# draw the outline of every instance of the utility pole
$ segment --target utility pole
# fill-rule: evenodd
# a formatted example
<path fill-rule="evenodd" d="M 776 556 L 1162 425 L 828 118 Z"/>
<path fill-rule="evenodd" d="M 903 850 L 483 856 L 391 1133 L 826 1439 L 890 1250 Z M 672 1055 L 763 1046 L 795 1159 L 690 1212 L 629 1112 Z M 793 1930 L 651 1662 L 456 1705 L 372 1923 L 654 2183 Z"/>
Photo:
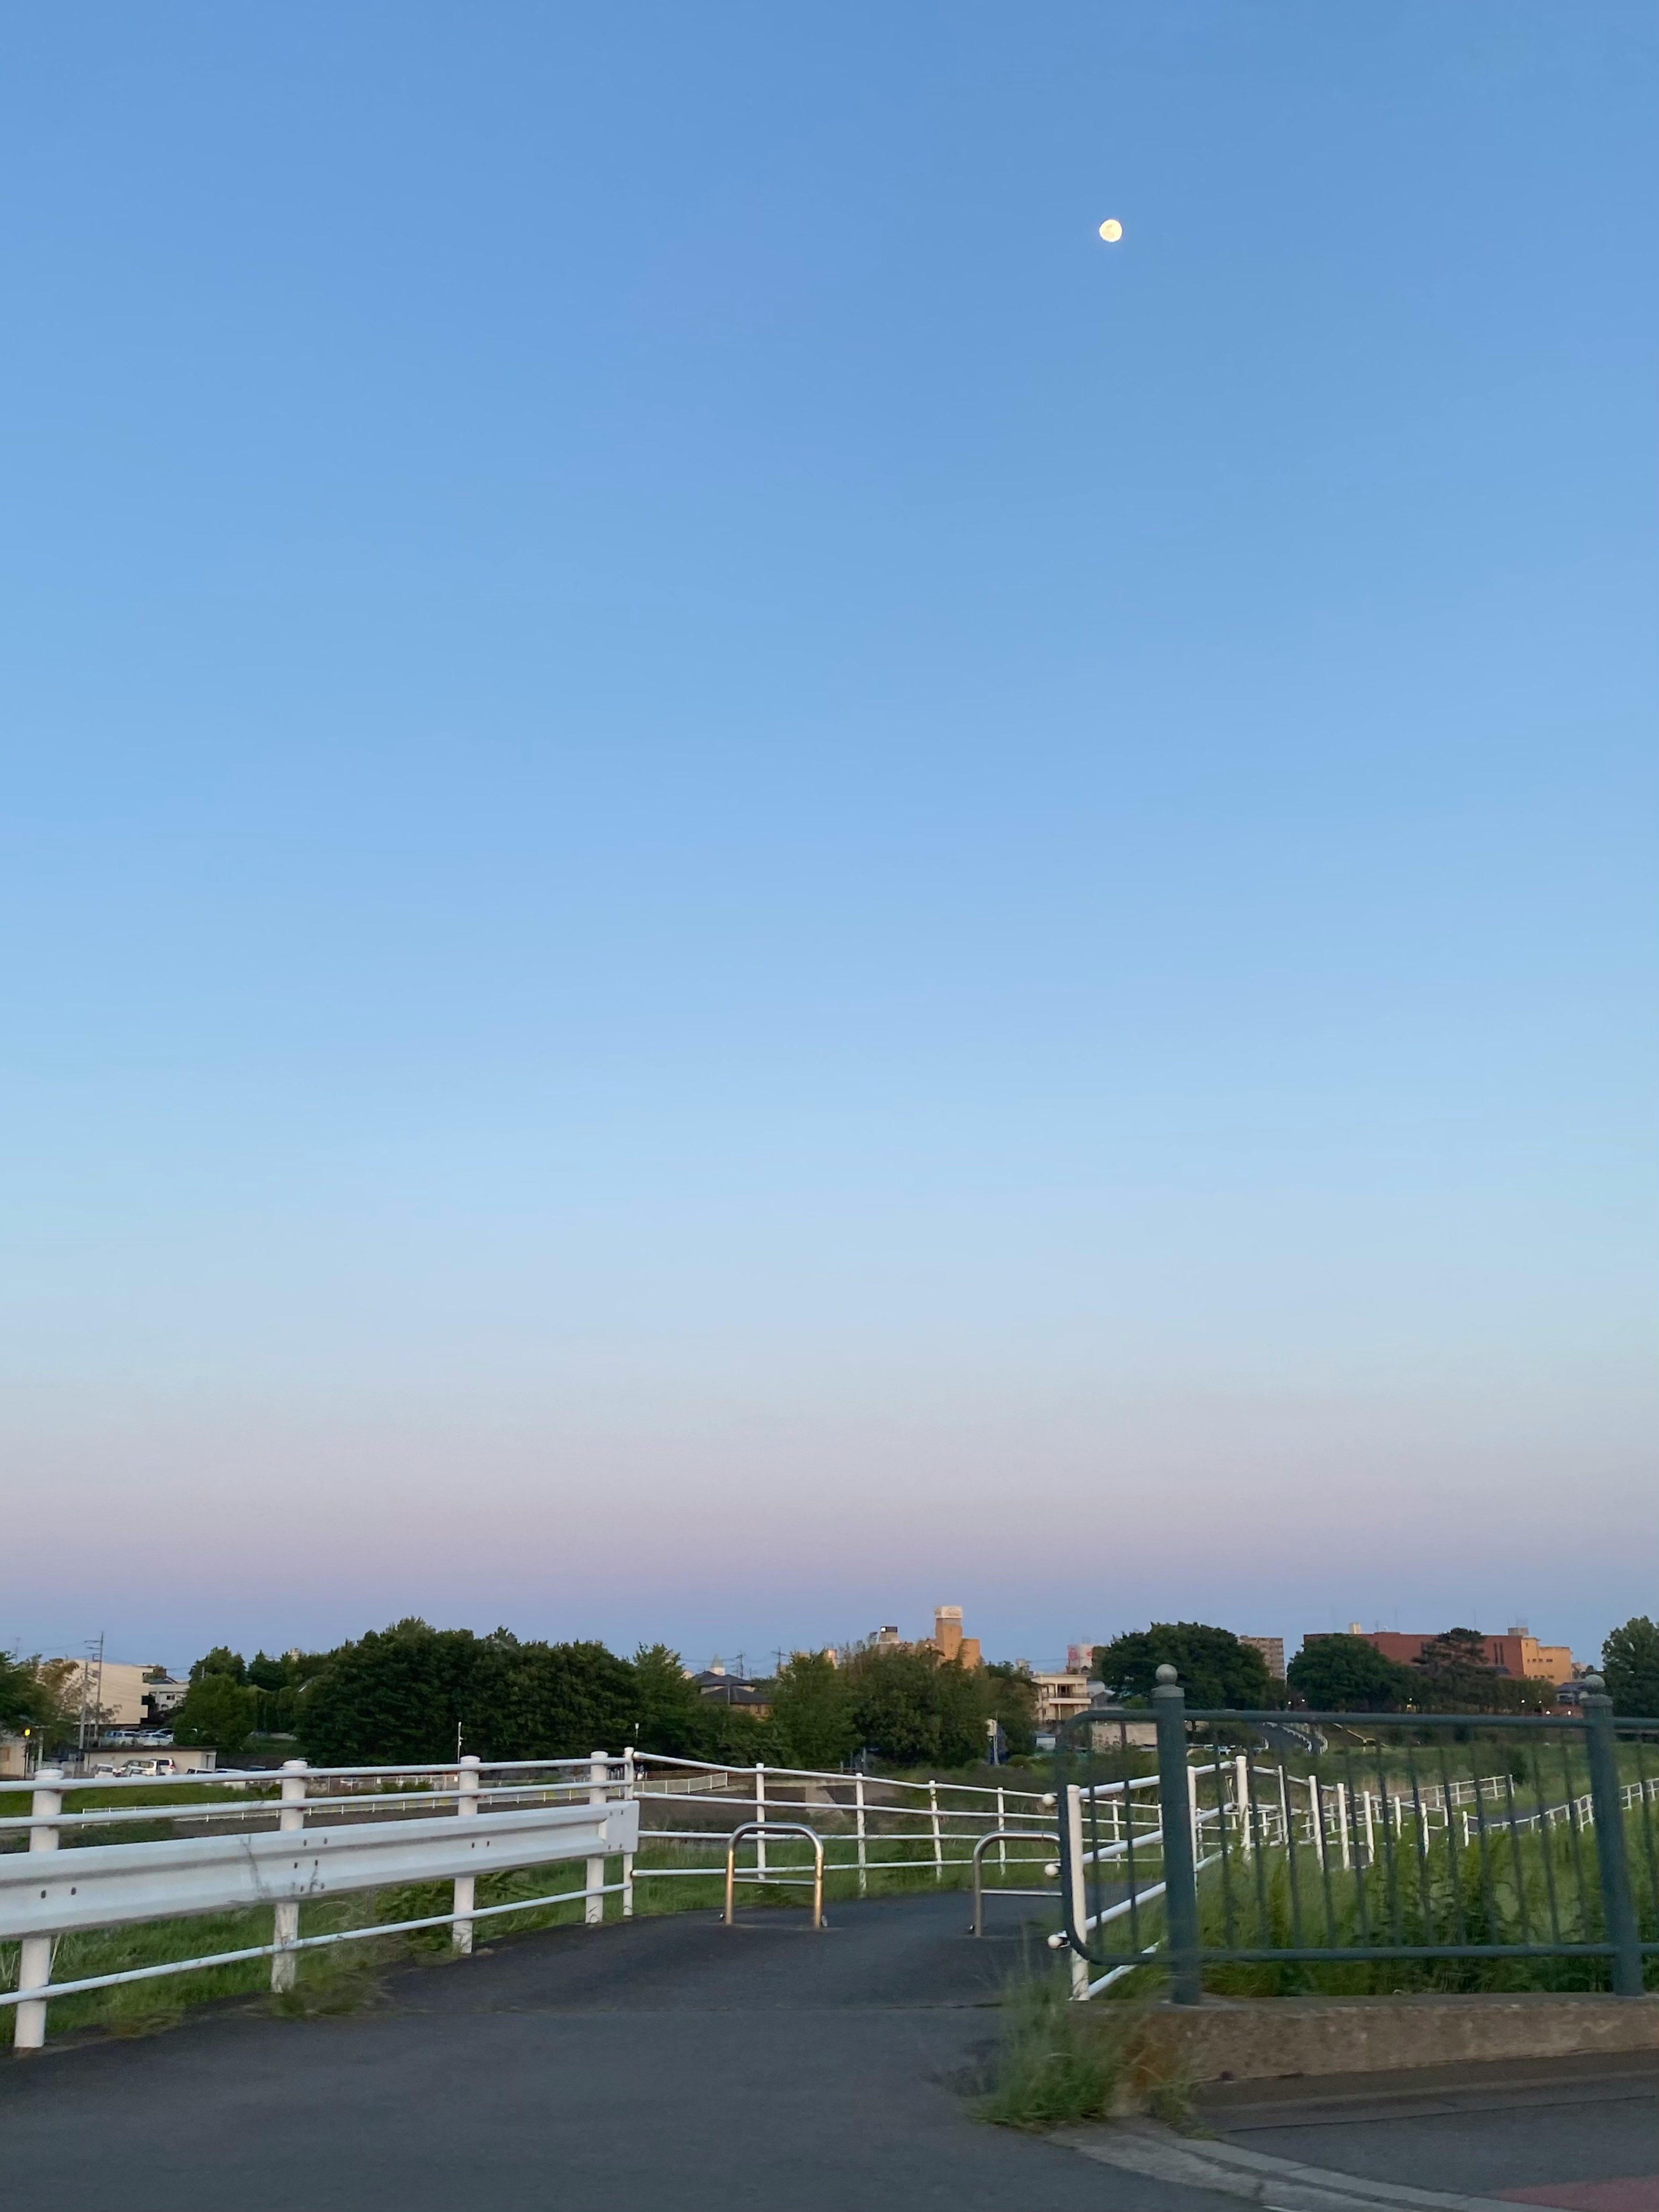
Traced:
<path fill-rule="evenodd" d="M 81 1697 L 77 1728 L 77 1749 L 84 1761 L 89 1727 L 95 1735 L 101 1719 L 101 1687 L 106 1635 L 102 1631 L 96 1640 L 87 1639 L 84 1645 L 85 1655 L 81 1668 Z"/>

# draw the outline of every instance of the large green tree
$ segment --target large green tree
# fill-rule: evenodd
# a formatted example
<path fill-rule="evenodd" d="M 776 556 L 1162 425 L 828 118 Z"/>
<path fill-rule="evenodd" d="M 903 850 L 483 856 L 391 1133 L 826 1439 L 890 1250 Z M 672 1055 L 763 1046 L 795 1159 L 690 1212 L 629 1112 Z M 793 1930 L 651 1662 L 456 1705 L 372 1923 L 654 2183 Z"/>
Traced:
<path fill-rule="evenodd" d="M 324 1765 L 398 1761 L 431 1762 L 454 1757 L 457 1747 L 495 1759 L 574 1758 L 595 1749 L 616 1750 L 629 1739 L 638 1715 L 634 1669 L 599 1643 L 524 1643 L 503 1628 L 481 1638 L 467 1630 L 441 1630 L 411 1618 L 338 1648 L 304 1693 L 299 1710 L 299 1729 L 307 1756 Z"/>
<path fill-rule="evenodd" d="M 1542 1711 L 1554 1704 L 1554 1686 L 1540 1680 L 1511 1677 L 1499 1673 L 1488 1658 L 1485 1637 L 1477 1630 L 1460 1626 L 1445 1630 L 1425 1644 L 1408 1670 L 1414 1682 L 1409 1702 L 1421 1710 L 1446 1712 Z"/>
<path fill-rule="evenodd" d="M 1195 1708 L 1259 1710 L 1282 1703 L 1282 1695 L 1268 1674 L 1262 1654 L 1224 1629 L 1193 1622 L 1152 1623 L 1146 1631 L 1128 1632 L 1095 1648 L 1094 1668 L 1098 1678 L 1120 1698 L 1147 1697 L 1156 1684 L 1157 1668 L 1164 1664 L 1174 1665 L 1188 1705 Z"/>
<path fill-rule="evenodd" d="M 222 1758 L 234 1758 L 243 1751 L 257 1716 L 258 1693 L 224 1671 L 205 1673 L 193 1682 L 173 1715 L 171 1731 L 174 1742 L 181 1746 L 213 1747 Z"/>
<path fill-rule="evenodd" d="M 680 1655 L 662 1643 L 637 1648 L 632 1663 L 635 1703 L 634 1740 L 640 1750 L 683 1758 L 718 1757 L 723 1746 L 722 1711 L 702 1697 L 696 1682 L 687 1674 Z"/>
<path fill-rule="evenodd" d="M 1002 1727 L 1008 1754 L 1018 1757 L 1030 1754 L 1035 1747 L 1036 1686 L 1025 1668 L 1006 1661 L 988 1663 L 983 1669 L 981 1688 L 987 1717 Z"/>
<path fill-rule="evenodd" d="M 42 1662 L 38 1656 L 27 1657 L 0 1653 L 0 1730 L 11 1734 L 27 1734 L 53 1744 L 68 1733 L 70 1723 L 66 1705 L 65 1683 L 70 1670 L 61 1663 Z"/>
<path fill-rule="evenodd" d="M 307 1693 L 298 1723 L 302 1746 L 313 1763 L 330 1765 L 404 1760 L 418 1764 L 453 1757 L 472 1679 L 477 1639 L 470 1631 L 437 1631 L 418 1618 L 409 1618 L 337 1649 Z"/>
<path fill-rule="evenodd" d="M 1659 1625 L 1648 1616 L 1636 1616 L 1610 1632 L 1602 1647 L 1602 1674 L 1617 1712 L 1645 1717 L 1659 1717 Z"/>
<path fill-rule="evenodd" d="M 860 1742 L 854 1715 L 854 1693 L 848 1674 L 825 1652 L 797 1653 L 780 1669 L 773 1688 L 772 1732 L 780 1760 L 787 1765 L 821 1770 L 838 1770 Z"/>
<path fill-rule="evenodd" d="M 462 1718 L 466 1747 L 494 1759 L 573 1758 L 594 1750 L 618 1750 L 631 1736 L 638 1717 L 635 1669 L 599 1642 L 522 1643 L 499 1629 L 481 1644 Z"/>
<path fill-rule="evenodd" d="M 866 1649 L 851 1655 L 847 1670 L 858 1741 L 880 1759 L 899 1766 L 957 1767 L 975 1763 L 984 1757 L 991 1696 L 981 1668 L 966 1668 L 957 1661 L 944 1662 L 927 1649 Z"/>
<path fill-rule="evenodd" d="M 295 1650 L 274 1657 L 260 1650 L 246 1666 L 246 1681 L 257 1696 L 256 1732 L 266 1735 L 290 1735 L 297 1732 L 302 1704 L 309 1683 L 328 1666 L 330 1654 L 302 1653 Z"/>
<path fill-rule="evenodd" d="M 1290 1686 L 1307 1706 L 1316 1711 L 1395 1711 L 1409 1703 L 1420 1686 L 1407 1668 L 1389 1659 L 1364 1637 L 1331 1633 L 1310 1639 L 1291 1662 L 1287 1672 Z"/>

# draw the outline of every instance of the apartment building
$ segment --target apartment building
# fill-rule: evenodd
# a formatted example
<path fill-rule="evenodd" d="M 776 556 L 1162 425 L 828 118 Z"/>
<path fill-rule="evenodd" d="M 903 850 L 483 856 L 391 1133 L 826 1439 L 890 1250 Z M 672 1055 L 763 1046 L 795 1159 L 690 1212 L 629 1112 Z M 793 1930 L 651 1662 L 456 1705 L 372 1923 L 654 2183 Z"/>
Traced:
<path fill-rule="evenodd" d="M 1245 1634 L 1240 1633 L 1237 1638 L 1239 1644 L 1257 1650 L 1262 1656 L 1270 1677 L 1279 1681 L 1285 1680 L 1285 1658 L 1284 1639 L 1280 1637 Z"/>
<path fill-rule="evenodd" d="M 1060 1672 L 1031 1672 L 1036 1695 L 1035 1724 L 1039 1730 L 1050 1730 L 1088 1709 L 1091 1703 L 1090 1683 L 1086 1672 L 1079 1672 L 1069 1668 Z"/>
<path fill-rule="evenodd" d="M 164 1665 L 94 1660 L 76 1663 L 66 1678 L 64 1698 L 72 1711 L 82 1703 L 83 1690 L 94 1726 L 118 1729 L 165 1727 L 190 1686 L 187 1680 L 172 1678 Z"/>

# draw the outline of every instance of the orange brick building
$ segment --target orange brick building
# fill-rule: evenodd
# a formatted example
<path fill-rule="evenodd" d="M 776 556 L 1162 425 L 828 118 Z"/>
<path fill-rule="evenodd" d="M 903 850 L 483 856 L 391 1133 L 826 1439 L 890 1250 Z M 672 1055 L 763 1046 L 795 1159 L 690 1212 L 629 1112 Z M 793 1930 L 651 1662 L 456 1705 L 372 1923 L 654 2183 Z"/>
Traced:
<path fill-rule="evenodd" d="M 1500 1676 L 1544 1680 L 1558 1686 L 1573 1679 L 1573 1661 L 1570 1647 L 1542 1644 L 1524 1628 L 1517 1626 L 1501 1634 L 1486 1635 L 1483 1639 L 1487 1662 Z M 1379 1631 L 1364 1632 L 1355 1623 L 1348 1632 L 1362 1636 L 1397 1664 L 1414 1664 L 1425 1647 L 1436 1640 L 1435 1635 Z M 1319 1640 L 1312 1635 L 1304 1637 L 1304 1644 Z"/>

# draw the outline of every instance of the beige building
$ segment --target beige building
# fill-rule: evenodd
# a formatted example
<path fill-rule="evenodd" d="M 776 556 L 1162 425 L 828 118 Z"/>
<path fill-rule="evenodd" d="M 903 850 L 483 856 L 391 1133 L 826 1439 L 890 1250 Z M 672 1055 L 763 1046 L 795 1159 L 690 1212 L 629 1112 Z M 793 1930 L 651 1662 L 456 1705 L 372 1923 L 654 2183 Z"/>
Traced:
<path fill-rule="evenodd" d="M 1039 1729 L 1049 1730 L 1086 1710 L 1091 1703 L 1089 1679 L 1085 1673 L 1068 1668 L 1062 1672 L 1033 1672 L 1031 1678 L 1036 1691 L 1036 1724 Z"/>
<path fill-rule="evenodd" d="M 1271 1678 L 1279 1680 L 1285 1680 L 1285 1660 L 1283 1637 L 1238 1634 L 1237 1642 L 1261 1653 Z"/>
<path fill-rule="evenodd" d="M 927 1641 L 945 1662 L 957 1662 L 965 1668 L 977 1668 L 982 1664 L 980 1638 L 965 1637 L 963 1631 L 963 1608 L 958 1606 L 944 1605 L 935 1607 L 933 1636 Z"/>
<path fill-rule="evenodd" d="M 95 1721 L 100 1727 L 126 1729 L 164 1726 L 188 1689 L 189 1682 L 173 1679 L 166 1668 L 157 1663 L 94 1662 L 75 1663 L 66 1674 L 64 1698 L 71 1713 L 80 1707 L 84 1685 L 96 1711 Z"/>
<path fill-rule="evenodd" d="M 946 1662 L 956 1661 L 966 1668 L 978 1668 L 982 1663 L 981 1639 L 963 1635 L 962 1607 L 944 1605 L 935 1607 L 933 1635 L 911 1645 L 901 1636 L 897 1625 L 886 1625 L 872 1633 L 869 1642 L 872 1650 L 900 1650 L 908 1649 L 935 1651 Z"/>

